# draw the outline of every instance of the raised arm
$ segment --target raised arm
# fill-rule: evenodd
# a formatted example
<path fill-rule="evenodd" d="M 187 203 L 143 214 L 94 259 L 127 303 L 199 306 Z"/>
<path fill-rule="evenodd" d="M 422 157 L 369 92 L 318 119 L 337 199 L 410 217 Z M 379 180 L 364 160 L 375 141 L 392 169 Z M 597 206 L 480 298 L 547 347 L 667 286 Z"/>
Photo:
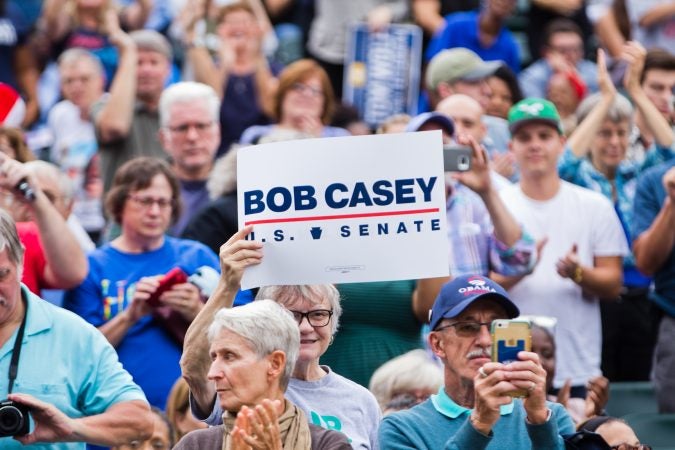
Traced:
<path fill-rule="evenodd" d="M 40 27 L 46 31 L 50 43 L 55 43 L 62 39 L 71 29 L 73 22 L 72 13 L 69 13 L 66 5 L 69 1 L 65 0 L 45 0 L 43 4 L 42 14 L 40 18 Z"/>
<path fill-rule="evenodd" d="M 18 85 L 25 99 L 26 105 L 26 110 L 24 118 L 21 125 L 23 128 L 27 128 L 39 118 L 39 109 L 37 89 L 38 81 L 40 75 L 35 58 L 29 45 L 25 44 L 16 47 L 14 58 L 14 64 L 16 75 Z"/>
<path fill-rule="evenodd" d="M 622 59 L 626 61 L 628 65 L 624 78 L 624 85 L 635 105 L 642 115 L 644 122 L 654 135 L 654 140 L 659 146 L 668 148 L 672 146 L 675 141 L 675 136 L 672 128 L 666 119 L 659 111 L 647 96 L 640 83 L 640 77 L 642 73 L 647 52 L 641 44 L 632 40 L 623 46 Z"/>
<path fill-rule="evenodd" d="M 616 90 L 607 71 L 605 52 L 599 48 L 597 56 L 598 79 L 601 95 L 601 100 L 588 114 L 577 127 L 568 139 L 567 142 L 572 151 L 577 158 L 582 158 L 586 156 L 590 148 L 592 142 L 605 119 L 610 108 L 616 97 Z"/>
<path fill-rule="evenodd" d="M 208 381 L 207 374 L 211 363 L 208 339 L 206 334 L 216 312 L 222 308 L 232 307 L 236 295 L 239 288 L 244 269 L 249 265 L 258 264 L 262 259 L 261 243 L 244 239 L 252 230 L 252 225 L 236 232 L 220 249 L 221 275 L 217 287 L 188 329 L 184 341 L 183 352 L 180 363 L 183 377 L 187 382 L 196 403 L 197 409 L 206 417 L 213 407 L 215 396 L 215 390 L 213 384 Z"/>
<path fill-rule="evenodd" d="M 121 21 L 127 30 L 135 30 L 143 28 L 150 14 L 153 7 L 153 0 L 137 0 L 122 9 L 120 16 Z M 158 2 L 162 0 L 154 0 Z"/>
<path fill-rule="evenodd" d="M 454 177 L 479 195 L 487 208 L 493 225 L 495 238 L 508 247 L 512 246 L 522 237 L 522 231 L 520 226 L 506 207 L 492 184 L 490 175 L 489 162 L 486 152 L 471 136 L 458 136 L 458 142 L 463 145 L 470 145 L 473 151 L 472 158 L 472 166 L 469 171 L 453 174 Z"/>
<path fill-rule="evenodd" d="M 440 12 L 440 4 L 439 0 L 413 0 L 412 5 L 412 9 L 415 21 L 420 26 L 421 26 L 428 35 L 432 36 L 445 26 L 445 21 Z"/>
<path fill-rule="evenodd" d="M 95 117 L 94 121 L 98 136 L 101 142 L 106 143 L 123 139 L 129 134 L 131 126 L 136 98 L 136 90 L 138 57 L 136 45 L 129 36 L 120 29 L 117 13 L 111 9 L 106 12 L 106 27 L 108 31 L 110 41 L 115 45 L 119 52 L 119 64 L 111 85 L 109 97 L 104 107 Z"/>
<path fill-rule="evenodd" d="M 34 193 L 35 198 L 31 201 L 17 193 L 17 198 L 26 203 L 31 211 L 38 228 L 44 252 L 46 262 L 42 276 L 43 280 L 51 287 L 59 289 L 68 289 L 76 286 L 81 283 L 88 273 L 88 265 L 87 260 L 76 239 L 63 218 L 40 188 L 33 175 L 18 161 L 8 158 L 4 153 L 0 153 L 0 187 L 16 192 L 15 188 L 20 182 L 25 181 Z"/>
<path fill-rule="evenodd" d="M 642 27 L 650 27 L 666 20 L 674 16 L 675 16 L 675 1 L 669 0 L 660 3 L 646 11 L 639 17 L 639 25 Z"/>
<path fill-rule="evenodd" d="M 203 41 L 197 38 L 196 25 L 200 21 L 206 16 L 206 6 L 204 0 L 198 0 L 192 4 L 192 2 L 186 3 L 184 10 L 182 11 L 180 20 L 184 30 L 183 38 L 187 56 L 193 67 L 195 79 L 197 81 L 211 86 L 222 99 L 224 93 L 224 89 L 229 69 L 234 62 L 234 53 L 225 40 L 221 44 L 221 57 L 220 66 L 217 67 L 211 56 L 208 49 Z"/>

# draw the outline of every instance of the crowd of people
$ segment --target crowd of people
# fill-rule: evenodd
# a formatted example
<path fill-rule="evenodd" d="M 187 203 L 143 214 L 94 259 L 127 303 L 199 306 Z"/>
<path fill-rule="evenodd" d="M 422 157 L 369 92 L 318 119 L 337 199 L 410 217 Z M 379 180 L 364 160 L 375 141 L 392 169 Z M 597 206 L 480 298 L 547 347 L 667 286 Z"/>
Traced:
<path fill-rule="evenodd" d="M 652 380 L 660 413 L 675 412 L 675 0 L 518 1 L 514 0 L 0 0 L 0 377 L 9 381 L 0 385 L 0 447 L 10 449 L 33 443 L 55 449 L 97 448 L 264 449 L 560 448 L 594 442 L 607 448 L 646 448 L 626 423 L 605 413 L 611 382 Z M 440 130 L 443 143 L 469 147 L 472 163 L 468 171 L 445 173 L 449 277 L 317 285 L 280 285 L 241 290 L 243 271 L 261 262 L 266 244 L 252 238 L 253 227 L 238 228 L 237 155 L 251 145 L 300 139 Z M 381 123 L 369 123 L 342 91 L 349 77 L 349 32 L 358 21 L 372 34 L 385 33 L 393 24 L 415 24 L 421 32 L 418 111 L 394 111 Z M 492 321 L 530 317 L 532 347 L 508 364 L 492 361 Z M 13 427 L 7 418 L 32 418 Z"/>

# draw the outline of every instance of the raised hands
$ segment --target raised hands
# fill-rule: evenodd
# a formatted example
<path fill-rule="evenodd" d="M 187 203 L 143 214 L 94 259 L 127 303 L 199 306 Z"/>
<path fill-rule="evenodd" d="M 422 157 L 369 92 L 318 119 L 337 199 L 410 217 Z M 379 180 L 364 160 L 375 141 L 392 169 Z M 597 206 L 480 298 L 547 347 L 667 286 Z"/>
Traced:
<path fill-rule="evenodd" d="M 127 48 L 135 44 L 129 35 L 121 29 L 118 13 L 112 8 L 110 8 L 104 12 L 104 29 L 106 30 L 110 43 L 119 49 Z"/>
<path fill-rule="evenodd" d="M 597 56 L 597 60 L 598 82 L 599 88 L 602 95 L 607 98 L 613 100 L 617 92 L 608 70 L 607 68 L 606 57 L 604 50 L 598 48 Z"/>
<path fill-rule="evenodd" d="M 646 50 L 639 42 L 633 41 L 628 41 L 623 47 L 621 57 L 622 60 L 626 61 L 627 67 L 623 80 L 624 86 L 629 94 L 634 95 L 635 92 L 641 89 L 640 80 L 644 66 L 646 55 L 647 54 Z"/>
<path fill-rule="evenodd" d="M 278 421 L 279 413 L 283 403 L 279 400 L 274 400 L 264 399 L 262 403 L 252 408 L 244 405 L 238 413 L 232 433 L 232 450 L 282 450 L 281 434 Z"/>

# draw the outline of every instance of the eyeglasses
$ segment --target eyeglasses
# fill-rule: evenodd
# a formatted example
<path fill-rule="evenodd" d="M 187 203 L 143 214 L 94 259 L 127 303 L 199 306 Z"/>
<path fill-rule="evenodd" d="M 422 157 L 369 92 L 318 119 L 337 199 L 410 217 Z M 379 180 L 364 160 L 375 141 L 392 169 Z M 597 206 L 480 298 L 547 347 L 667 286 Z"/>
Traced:
<path fill-rule="evenodd" d="M 643 444 L 633 445 L 625 443 L 622 443 L 611 447 L 609 447 L 613 450 L 652 450 L 652 447 L 648 445 Z"/>
<path fill-rule="evenodd" d="M 141 207 L 145 209 L 150 209 L 156 203 L 160 210 L 165 210 L 169 208 L 174 206 L 174 199 L 156 198 L 143 196 L 129 195 L 129 199 L 130 199 L 134 202 Z"/>
<path fill-rule="evenodd" d="M 175 126 L 169 126 L 168 129 L 173 133 L 179 135 L 185 135 L 189 132 L 190 128 L 194 128 L 200 134 L 205 132 L 211 129 L 215 122 L 197 122 L 195 123 L 188 123 Z"/>
<path fill-rule="evenodd" d="M 458 322 L 446 325 L 436 329 L 435 331 L 441 331 L 449 328 L 454 327 L 457 334 L 461 337 L 474 337 L 479 334 L 482 326 L 486 326 L 489 331 L 492 321 L 486 322 L 462 321 L 464 322 Z"/>
<path fill-rule="evenodd" d="M 323 96 L 323 90 L 320 88 L 316 88 L 303 83 L 295 83 L 291 86 L 291 90 L 315 97 Z"/>
<path fill-rule="evenodd" d="M 314 327 L 324 327 L 329 323 L 332 316 L 333 312 L 332 310 L 315 310 L 304 313 L 304 312 L 290 310 L 296 322 L 297 322 L 299 326 L 306 317 L 309 324 Z"/>

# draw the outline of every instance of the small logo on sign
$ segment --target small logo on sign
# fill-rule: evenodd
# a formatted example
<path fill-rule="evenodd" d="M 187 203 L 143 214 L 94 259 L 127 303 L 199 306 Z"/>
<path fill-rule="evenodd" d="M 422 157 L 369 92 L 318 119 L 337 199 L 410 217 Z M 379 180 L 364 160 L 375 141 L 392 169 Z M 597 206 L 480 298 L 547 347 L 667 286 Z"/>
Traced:
<path fill-rule="evenodd" d="M 310 229 L 310 233 L 313 239 L 316 240 L 320 239 L 322 234 L 322 229 L 319 227 L 313 227 Z"/>

